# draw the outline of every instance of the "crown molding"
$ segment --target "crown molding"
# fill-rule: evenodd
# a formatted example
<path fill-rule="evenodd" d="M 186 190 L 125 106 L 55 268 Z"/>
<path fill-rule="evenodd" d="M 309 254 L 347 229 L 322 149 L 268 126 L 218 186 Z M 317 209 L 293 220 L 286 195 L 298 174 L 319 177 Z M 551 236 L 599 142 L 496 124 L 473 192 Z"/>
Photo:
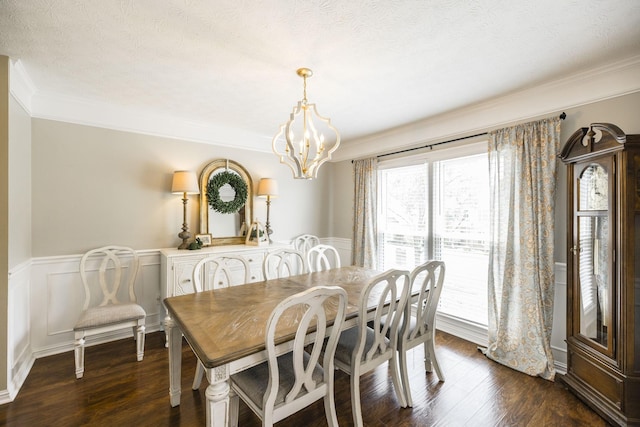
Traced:
<path fill-rule="evenodd" d="M 145 112 L 138 109 L 117 106 L 85 99 L 71 97 L 53 93 L 45 93 L 37 92 L 32 101 L 32 117 L 66 122 L 123 131 L 211 144 L 219 146 L 265 152 L 271 152 L 271 140 L 264 136 L 241 129 L 227 127 L 209 123 L 202 123 L 178 119 L 172 116 Z"/>
<path fill-rule="evenodd" d="M 602 67 L 593 68 L 571 76 L 535 86 L 497 98 L 455 110 L 382 132 L 345 142 L 338 151 L 334 153 L 332 162 L 360 158 L 456 138 L 488 131 L 514 123 L 532 119 L 536 117 L 559 113 L 564 110 L 640 91 L 640 55 Z"/>
<path fill-rule="evenodd" d="M 17 101 L 25 110 L 30 115 L 32 115 L 32 99 L 37 89 L 29 77 L 20 60 L 14 61 L 10 61 L 10 92 Z"/>

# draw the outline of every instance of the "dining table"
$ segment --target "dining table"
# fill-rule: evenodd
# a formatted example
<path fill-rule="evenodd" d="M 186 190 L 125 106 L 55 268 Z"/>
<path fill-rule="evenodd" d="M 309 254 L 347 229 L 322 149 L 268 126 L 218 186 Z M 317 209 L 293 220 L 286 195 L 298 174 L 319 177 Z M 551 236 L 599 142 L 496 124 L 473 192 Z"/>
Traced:
<path fill-rule="evenodd" d="M 206 403 L 206 426 L 237 426 L 238 399 L 230 388 L 230 376 L 266 360 L 265 333 L 268 319 L 275 307 L 285 298 L 316 286 L 340 286 L 347 292 L 348 300 L 343 330 L 356 325 L 361 294 L 370 280 L 381 271 L 355 266 L 347 266 L 329 270 L 273 279 L 190 294 L 165 298 L 164 303 L 170 317 L 165 326 L 168 338 L 169 370 L 170 385 L 169 390 L 170 402 L 173 407 L 180 405 L 181 386 L 182 340 L 183 336 L 204 368 L 209 383 L 205 391 Z M 275 338 L 278 353 L 290 352 L 296 325 L 285 325 L 277 330 Z M 329 323 L 333 322 L 334 312 L 327 315 Z M 376 295 L 371 295 L 371 302 L 374 306 Z"/>

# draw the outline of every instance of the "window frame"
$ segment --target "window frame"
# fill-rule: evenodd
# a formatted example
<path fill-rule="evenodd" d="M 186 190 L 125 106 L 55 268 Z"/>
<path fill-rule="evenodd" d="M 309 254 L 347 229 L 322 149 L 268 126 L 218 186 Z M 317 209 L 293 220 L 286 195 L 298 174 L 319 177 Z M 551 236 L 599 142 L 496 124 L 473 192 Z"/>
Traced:
<path fill-rule="evenodd" d="M 434 203 L 434 190 L 435 180 L 433 176 L 435 162 L 471 156 L 488 153 L 488 137 L 485 136 L 482 140 L 472 142 L 457 146 L 438 149 L 411 155 L 406 155 L 395 157 L 385 160 L 378 160 L 378 170 L 385 170 L 418 165 L 427 163 L 427 171 L 428 175 L 427 186 L 427 191 L 429 203 L 429 213 L 427 219 L 427 224 L 428 230 L 426 243 L 427 247 L 426 252 L 429 260 L 434 257 L 434 216 L 431 210 Z M 472 321 L 448 314 L 442 313 L 438 313 L 438 318 L 444 317 L 454 322 L 469 326 L 474 325 L 473 329 L 479 329 L 471 333 L 480 335 L 482 339 L 471 339 L 475 342 L 480 343 L 485 343 L 486 326 L 476 323 Z M 461 334 L 465 337 L 470 337 L 466 334 Z M 460 326 L 454 326 L 455 329 Z"/>

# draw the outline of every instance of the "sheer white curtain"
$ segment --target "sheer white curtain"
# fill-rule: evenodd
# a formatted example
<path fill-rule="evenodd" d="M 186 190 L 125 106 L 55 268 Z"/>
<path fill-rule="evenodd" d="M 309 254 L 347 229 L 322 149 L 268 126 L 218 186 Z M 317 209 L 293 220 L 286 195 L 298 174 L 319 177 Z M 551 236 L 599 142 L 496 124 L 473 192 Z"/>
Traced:
<path fill-rule="evenodd" d="M 377 256 L 376 254 L 377 238 L 376 204 L 377 194 L 377 158 L 366 158 L 368 159 L 357 160 L 353 162 L 354 172 L 354 217 L 352 251 L 352 258 L 353 264 L 370 268 L 375 268 Z"/>
<path fill-rule="evenodd" d="M 555 375 L 554 363 L 550 344 L 553 313 L 554 285 L 554 263 L 553 254 L 554 232 L 554 205 L 560 132 L 560 118 L 556 117 L 489 132 L 489 162 L 491 215 L 490 219 L 489 290 L 489 342 L 485 354 L 491 359 L 527 374 L 553 380 Z"/>

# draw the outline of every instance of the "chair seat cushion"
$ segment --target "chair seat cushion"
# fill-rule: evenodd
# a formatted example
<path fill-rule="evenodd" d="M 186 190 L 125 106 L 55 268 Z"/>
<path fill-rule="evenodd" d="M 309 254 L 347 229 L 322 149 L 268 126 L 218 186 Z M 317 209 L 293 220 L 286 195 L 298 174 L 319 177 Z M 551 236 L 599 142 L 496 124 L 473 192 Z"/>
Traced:
<path fill-rule="evenodd" d="M 74 327 L 74 330 L 88 329 L 140 319 L 146 317 L 146 312 L 140 305 L 133 303 L 124 303 L 120 304 L 112 304 L 104 306 L 92 307 L 82 312 L 81 316 Z"/>
<path fill-rule="evenodd" d="M 232 381 L 236 387 L 240 388 L 257 407 L 263 410 L 263 398 L 267 390 L 269 379 L 269 369 L 267 361 L 231 376 Z M 294 384 L 295 380 L 295 375 L 293 369 L 293 355 L 291 352 L 278 357 L 279 381 L 280 385 L 274 406 L 276 408 L 284 403 L 286 395 L 290 391 Z M 316 364 L 312 377 L 318 386 L 324 382 L 324 372 L 321 366 Z M 302 387 L 299 397 L 307 393 L 306 387 Z M 305 353 L 304 358 L 305 365 L 308 363 L 309 355 Z"/>
<path fill-rule="evenodd" d="M 351 356 L 357 344 L 359 336 L 359 331 L 358 327 L 352 327 L 352 328 L 342 331 L 336 348 L 335 359 L 346 365 L 350 365 L 351 361 Z M 364 349 L 362 356 L 362 361 L 364 361 L 367 353 L 372 346 L 375 338 L 375 334 L 374 330 L 367 326 L 366 331 L 366 337 Z M 389 341 L 386 337 L 385 341 L 389 346 Z"/>

